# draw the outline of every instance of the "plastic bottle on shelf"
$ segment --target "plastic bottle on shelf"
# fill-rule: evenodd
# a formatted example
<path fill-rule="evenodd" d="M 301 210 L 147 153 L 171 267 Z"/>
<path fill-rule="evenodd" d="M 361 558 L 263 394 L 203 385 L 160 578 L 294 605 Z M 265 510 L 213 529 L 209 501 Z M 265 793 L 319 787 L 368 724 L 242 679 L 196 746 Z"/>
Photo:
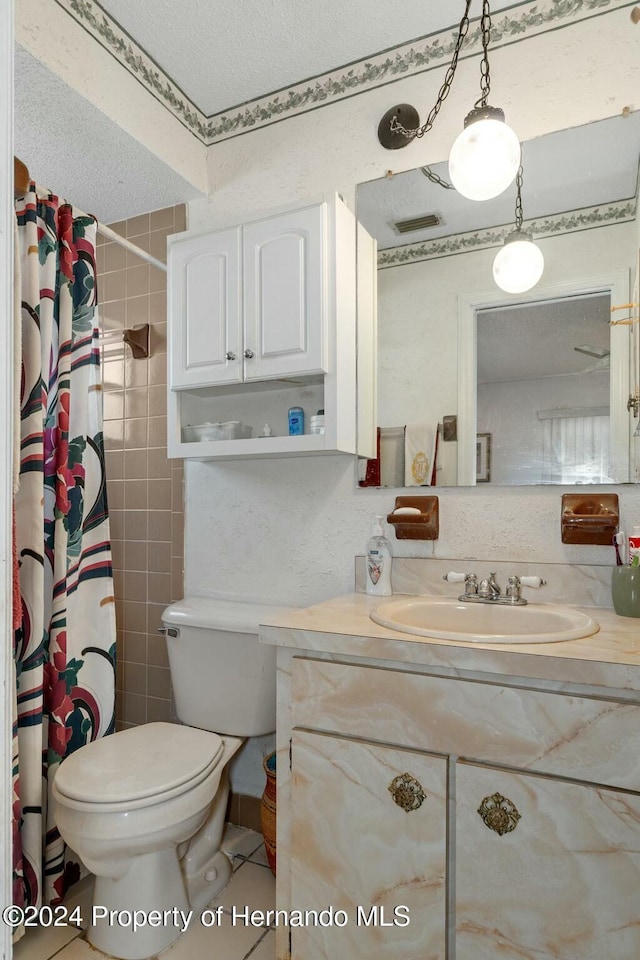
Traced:
<path fill-rule="evenodd" d="M 288 428 L 290 436 L 304 435 L 304 411 L 300 406 L 290 407 L 288 414 Z"/>
<path fill-rule="evenodd" d="M 317 414 L 310 418 L 310 434 L 324 434 L 325 424 L 324 413 L 324 409 L 318 409 Z"/>
<path fill-rule="evenodd" d="M 366 593 L 375 596 L 392 596 L 391 577 L 392 555 L 391 545 L 389 541 L 384 535 L 382 516 L 376 516 L 373 527 L 372 535 L 367 544 L 366 561 Z"/>

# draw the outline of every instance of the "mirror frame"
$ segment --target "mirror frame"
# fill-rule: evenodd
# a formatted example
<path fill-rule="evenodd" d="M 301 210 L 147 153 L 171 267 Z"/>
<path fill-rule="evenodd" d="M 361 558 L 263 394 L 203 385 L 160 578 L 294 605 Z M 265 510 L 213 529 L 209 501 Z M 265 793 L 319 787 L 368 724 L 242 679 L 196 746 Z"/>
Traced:
<path fill-rule="evenodd" d="M 540 284 L 526 295 L 515 297 L 497 289 L 458 297 L 458 456 L 457 487 L 475 487 L 477 414 L 477 330 L 476 311 L 494 306 L 525 304 L 581 294 L 610 293 L 612 305 L 626 303 L 630 294 L 630 270 L 626 268 L 603 275 L 565 283 Z M 630 392 L 629 349 L 624 345 L 628 338 L 628 327 L 613 325 L 611 331 L 610 410 L 617 409 L 619 404 L 625 411 Z M 616 422 L 615 432 L 611 434 L 612 475 L 625 478 L 614 483 L 630 483 L 630 435 L 627 417 Z"/>

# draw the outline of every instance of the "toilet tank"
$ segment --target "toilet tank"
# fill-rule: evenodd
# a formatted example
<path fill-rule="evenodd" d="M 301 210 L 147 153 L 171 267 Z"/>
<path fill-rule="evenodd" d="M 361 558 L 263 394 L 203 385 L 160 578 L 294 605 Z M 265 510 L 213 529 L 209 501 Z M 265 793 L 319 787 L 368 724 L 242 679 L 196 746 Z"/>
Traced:
<path fill-rule="evenodd" d="M 202 597 L 188 597 L 167 607 L 162 614 L 177 716 L 184 724 L 242 738 L 275 732 L 276 706 L 276 647 L 260 643 L 258 637 L 258 624 L 272 618 L 285 608 Z"/>

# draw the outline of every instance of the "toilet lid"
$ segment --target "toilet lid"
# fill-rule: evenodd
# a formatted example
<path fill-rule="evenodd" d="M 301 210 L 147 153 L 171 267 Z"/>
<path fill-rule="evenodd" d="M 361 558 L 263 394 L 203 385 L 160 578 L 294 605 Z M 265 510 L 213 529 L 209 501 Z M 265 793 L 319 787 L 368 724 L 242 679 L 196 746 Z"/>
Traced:
<path fill-rule="evenodd" d="M 55 784 L 60 794 L 75 800 L 105 804 L 115 802 L 130 801 L 158 795 L 177 788 L 214 768 L 223 750 L 223 742 L 216 733 L 171 723 L 155 722 L 127 729 L 88 744 L 65 759 L 56 773 Z"/>

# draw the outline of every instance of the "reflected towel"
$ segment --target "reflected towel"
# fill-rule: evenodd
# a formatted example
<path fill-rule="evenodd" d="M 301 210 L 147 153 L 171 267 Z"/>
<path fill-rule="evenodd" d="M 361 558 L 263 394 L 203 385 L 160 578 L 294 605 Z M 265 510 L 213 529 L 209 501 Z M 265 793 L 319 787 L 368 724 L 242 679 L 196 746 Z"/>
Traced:
<path fill-rule="evenodd" d="M 437 425 L 423 422 L 419 423 L 407 424 L 405 428 L 405 486 L 431 486 L 432 482 L 436 443 Z"/>

